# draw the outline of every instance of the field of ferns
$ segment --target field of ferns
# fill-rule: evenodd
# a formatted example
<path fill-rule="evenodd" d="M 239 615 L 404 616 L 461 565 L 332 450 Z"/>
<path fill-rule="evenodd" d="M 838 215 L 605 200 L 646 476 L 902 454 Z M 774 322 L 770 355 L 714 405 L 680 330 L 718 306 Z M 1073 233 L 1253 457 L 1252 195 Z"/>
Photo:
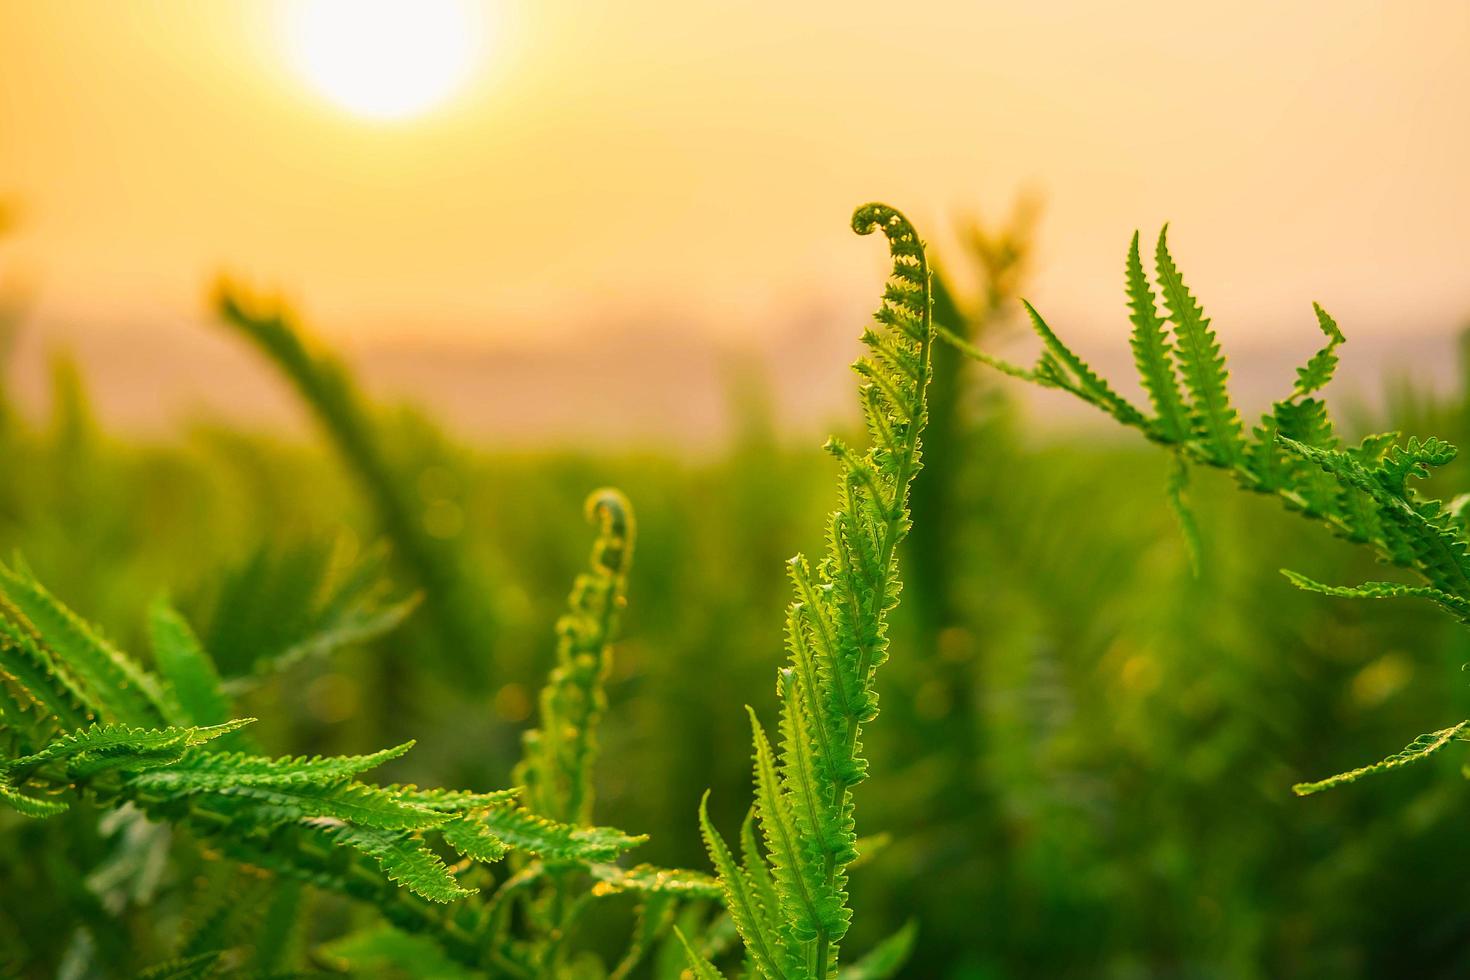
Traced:
<path fill-rule="evenodd" d="M 992 229 L 966 254 L 932 256 L 899 212 L 871 204 L 854 214 L 854 262 L 888 248 L 889 280 L 875 281 L 848 426 L 824 446 L 791 440 L 752 399 L 726 449 L 691 459 L 644 450 L 495 452 L 460 441 L 414 407 L 378 404 L 293 312 L 239 284 L 219 286 L 213 318 L 281 377 L 315 425 L 295 442 L 205 424 L 175 443 L 122 440 L 90 409 L 85 375 L 59 361 L 49 417 L 0 408 L 0 977 L 219 976 L 949 978 L 1454 977 L 1470 972 L 1462 735 L 1470 712 L 1470 574 L 1458 490 L 1470 484 L 1450 445 L 1470 438 L 1470 395 L 1401 391 L 1374 410 L 1337 403 L 1326 386 L 1353 330 L 1301 296 L 1302 369 L 1273 380 L 1280 402 L 1235 406 L 1226 372 L 1232 325 L 1210 322 L 1161 236 L 1120 237 L 1115 347 L 1130 346 L 1137 377 L 1102 378 L 1022 298 L 1031 253 L 1024 229 Z M 1114 419 L 1110 439 L 1034 425 L 1021 399 L 1082 400 Z M 983 288 L 958 291 L 937 270 L 964 266 Z M 1028 335 L 1038 359 L 1013 365 L 993 353 L 1023 349 Z"/>

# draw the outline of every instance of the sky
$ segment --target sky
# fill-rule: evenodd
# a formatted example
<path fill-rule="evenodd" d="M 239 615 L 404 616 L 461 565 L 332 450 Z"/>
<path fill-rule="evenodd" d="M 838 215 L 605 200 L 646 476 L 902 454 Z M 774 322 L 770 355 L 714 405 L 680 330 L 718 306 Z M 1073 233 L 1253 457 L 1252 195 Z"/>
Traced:
<path fill-rule="evenodd" d="M 0 197 L 11 202 L 16 229 L 0 247 L 0 280 L 24 281 L 38 338 L 97 337 L 113 352 L 204 329 L 208 285 L 221 273 L 291 297 L 317 332 L 350 350 L 574 349 L 628 333 L 634 345 L 668 337 L 703 350 L 787 350 L 794 330 L 857 332 L 875 299 L 883 257 L 847 228 L 853 206 L 877 198 L 904 209 L 943 256 L 961 216 L 997 217 L 1024 190 L 1045 202 L 1029 296 L 1086 350 L 1123 344 L 1122 261 L 1130 233 L 1169 221 L 1175 252 L 1229 344 L 1308 351 L 1316 340 L 1309 302 L 1322 300 L 1350 334 L 1391 350 L 1396 337 L 1448 336 L 1470 317 L 1470 5 L 1462 2 L 1208 3 L 896 3 L 483 0 L 472 67 L 460 87 L 421 115 L 387 120 L 356 116 L 326 96 L 292 59 L 292 2 L 0 1 Z"/>

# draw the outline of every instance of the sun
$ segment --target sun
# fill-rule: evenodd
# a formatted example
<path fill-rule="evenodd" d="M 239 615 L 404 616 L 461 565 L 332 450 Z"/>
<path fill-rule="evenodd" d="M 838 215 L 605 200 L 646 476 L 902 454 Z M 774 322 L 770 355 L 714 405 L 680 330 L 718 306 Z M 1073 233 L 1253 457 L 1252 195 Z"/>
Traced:
<path fill-rule="evenodd" d="M 447 100 L 467 82 L 485 53 L 487 26 L 483 4 L 464 0 L 284 0 L 284 26 L 289 55 L 294 67 L 321 95 L 357 116 L 379 120 L 398 120 L 420 115 Z"/>

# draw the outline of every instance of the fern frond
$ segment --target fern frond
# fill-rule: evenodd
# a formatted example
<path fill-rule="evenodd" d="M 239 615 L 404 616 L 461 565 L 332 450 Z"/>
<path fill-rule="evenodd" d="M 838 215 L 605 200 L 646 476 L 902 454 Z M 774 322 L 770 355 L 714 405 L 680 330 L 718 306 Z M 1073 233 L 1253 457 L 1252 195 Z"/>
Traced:
<path fill-rule="evenodd" d="M 399 888 L 430 902 L 448 903 L 472 893 L 461 887 L 440 858 L 417 836 L 407 832 L 357 826 L 333 820 L 290 823 L 262 832 L 240 834 L 232 823 L 230 810 L 207 809 L 211 804 L 206 798 L 187 823 L 226 855 L 238 861 L 366 902 L 376 907 L 395 924 L 420 931 L 434 931 L 442 922 L 419 903 L 407 901 Z"/>
<path fill-rule="evenodd" d="M 1434 438 L 1397 444 L 1398 433 L 1370 435 L 1355 447 L 1343 447 L 1324 402 L 1315 396 L 1333 377 L 1344 337 L 1335 320 L 1318 304 L 1313 305 L 1316 322 L 1327 342 L 1298 371 L 1292 391 L 1264 414 L 1248 445 L 1242 439 L 1240 419 L 1229 398 L 1225 358 L 1212 328 L 1169 253 L 1166 228 L 1160 233 L 1155 256 L 1157 284 L 1173 328 L 1172 347 L 1160 324 L 1135 237 L 1128 256 L 1126 286 L 1134 332 L 1131 341 L 1140 378 L 1158 415 L 1144 431 L 1174 451 L 1177 465 L 1168 485 L 1168 499 L 1179 515 L 1192 556 L 1196 548 L 1192 519 L 1179 504 L 1186 462 L 1230 469 L 1244 488 L 1276 495 L 1286 507 L 1326 524 L 1337 535 L 1372 546 L 1383 560 L 1412 569 L 1426 584 L 1414 586 L 1376 581 L 1352 588 L 1326 586 L 1294 573 L 1285 573 L 1298 587 L 1331 595 L 1370 598 L 1409 596 L 1430 599 L 1470 623 L 1470 534 L 1458 508 L 1423 498 L 1409 483 L 1455 458 L 1454 446 Z M 1058 387 L 1117 415 L 1089 380 L 1068 372 L 1067 352 L 1047 342 L 1037 370 L 1029 376 L 1002 364 L 1001 369 L 1040 384 Z M 1310 792 L 1396 766 L 1442 747 L 1439 737 L 1458 737 L 1458 728 L 1426 736 L 1381 764 L 1297 789 Z M 1170 353 L 1174 357 L 1190 396 L 1187 431 L 1170 421 L 1175 418 Z M 942 333 L 963 353 L 992 365 L 994 360 Z"/>
<path fill-rule="evenodd" d="M 769 975 L 828 978 L 851 915 L 846 905 L 846 868 L 856 856 L 851 789 L 866 777 L 860 729 L 879 712 L 873 673 L 888 657 L 888 615 L 898 602 L 897 547 L 909 530 L 909 487 L 921 465 L 920 436 L 927 421 L 933 326 L 931 277 L 924 249 L 911 223 L 888 205 L 869 204 L 856 210 L 851 224 L 860 235 L 883 231 L 892 263 L 880 306 L 862 339 L 868 353 L 854 364 L 870 445 L 859 454 L 834 437 L 825 447 L 839 464 L 839 505 L 827 525 L 827 556 L 814 568 L 799 554 L 788 566 L 795 595 L 787 613 L 786 637 L 790 666 L 782 672 L 781 751 L 777 756 L 752 710 L 756 812 L 765 840 L 765 857 L 747 829 L 744 867 L 739 867 L 701 809 L 701 825 L 728 902 L 741 905 L 739 931 L 758 968 Z M 1130 408 L 1056 340 L 1045 375 L 1129 418 Z M 1038 330 L 1051 334 L 1037 316 Z"/>
<path fill-rule="evenodd" d="M 1427 758 L 1437 753 L 1456 740 L 1463 740 L 1462 735 L 1470 726 L 1470 719 L 1453 726 L 1419 736 L 1402 750 L 1376 763 L 1315 782 L 1299 783 L 1293 786 L 1293 791 L 1300 796 L 1310 795 L 1358 780 L 1364 777 L 1396 769 Z"/>
<path fill-rule="evenodd" d="M 626 602 L 626 581 L 635 542 L 635 522 L 631 504 L 621 492 L 605 487 L 587 497 L 587 517 L 598 525 L 599 533 L 593 545 L 589 570 L 577 577 L 568 601 L 568 612 L 558 621 L 556 665 L 540 695 L 540 725 L 525 735 L 524 757 L 513 778 L 526 786 L 525 805 L 549 819 L 577 823 L 589 823 L 592 815 L 592 771 L 597 752 L 596 730 L 606 709 L 605 678 L 610 668 L 619 615 Z"/>

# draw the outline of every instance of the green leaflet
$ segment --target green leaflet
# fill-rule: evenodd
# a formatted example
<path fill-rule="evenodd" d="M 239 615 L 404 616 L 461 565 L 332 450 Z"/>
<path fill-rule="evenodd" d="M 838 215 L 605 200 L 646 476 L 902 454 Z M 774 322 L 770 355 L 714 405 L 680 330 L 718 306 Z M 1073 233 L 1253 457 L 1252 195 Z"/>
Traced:
<path fill-rule="evenodd" d="M 6 617 L 0 616 L 0 687 L 7 682 L 15 689 L 6 688 L 5 694 L 15 698 L 15 707 L 6 711 L 7 723 L 23 731 L 32 747 L 47 740 L 59 729 L 64 731 L 80 728 L 95 721 L 100 710 L 28 630 L 22 628 Z"/>
<path fill-rule="evenodd" d="M 439 789 L 424 789 L 411 785 L 394 784 L 384 788 L 402 802 L 424 809 L 446 814 L 469 813 L 512 804 L 522 791 L 518 787 L 485 793 Z"/>
<path fill-rule="evenodd" d="M 447 903 L 474 893 L 472 889 L 461 887 L 441 860 L 414 837 L 381 827 L 353 825 L 343 825 L 324 828 L 324 833 L 338 844 L 351 847 L 374 859 L 388 878 L 415 893 L 434 902 Z"/>
<path fill-rule="evenodd" d="M 130 781 L 137 788 L 192 792 L 224 789 L 235 786 L 279 786 L 295 784 L 323 785 L 347 779 L 405 754 L 415 743 L 411 741 L 372 754 L 352 756 L 279 757 L 273 758 L 236 753 L 198 751 L 186 753 L 179 761 L 165 769 L 139 774 Z M 401 802 L 416 806 L 412 801 L 387 791 Z"/>
<path fill-rule="evenodd" d="M 1168 250 L 1167 227 L 1161 231 L 1156 248 L 1156 270 L 1161 294 L 1173 325 L 1179 363 L 1185 384 L 1192 396 L 1192 427 L 1216 461 L 1225 464 L 1236 462 L 1241 452 L 1241 420 L 1229 400 L 1225 360 L 1215 335 L 1199 304 L 1188 289 Z"/>
<path fill-rule="evenodd" d="M 597 863 L 588 868 L 598 883 L 594 888 L 594 894 L 601 896 L 633 892 L 648 895 L 668 894 L 710 899 L 721 899 L 723 892 L 717 880 L 700 872 L 683 869 L 673 869 L 644 864 L 625 869 L 613 864 Z"/>
<path fill-rule="evenodd" d="M 519 807 L 503 807 L 489 810 L 478 817 L 487 830 L 516 850 L 536 855 L 548 861 L 607 862 L 616 859 L 621 853 L 646 841 L 647 836 L 629 836 L 613 828 L 597 827 L 578 827 L 546 819 Z"/>
<path fill-rule="evenodd" d="M 68 809 L 69 804 L 61 800 L 40 798 L 26 794 L 11 785 L 4 775 L 0 773 L 0 802 L 4 802 L 24 816 L 40 819 L 55 815 Z"/>
<path fill-rule="evenodd" d="M 328 818 L 351 822 L 353 826 L 392 830 L 412 830 L 433 827 L 445 822 L 444 814 L 407 804 L 383 789 L 345 780 L 320 783 L 280 780 L 261 782 L 222 782 L 211 774 L 194 780 L 186 777 L 163 784 L 131 782 L 130 787 L 146 805 L 186 800 L 196 796 L 207 796 L 235 821 L 244 821 L 247 825 L 264 826 L 318 818 Z"/>
<path fill-rule="evenodd" d="M 0 772 L 12 773 L 17 771 L 34 769 L 48 763 L 66 761 L 70 767 L 101 758 L 119 760 L 118 768 L 126 768 L 128 761 L 136 757 L 142 761 L 159 752 L 181 752 L 188 747 L 202 744 L 252 723 L 256 719 L 240 719 L 219 725 L 189 728 L 138 729 L 125 725 L 96 725 L 62 736 L 38 752 L 11 760 L 0 766 Z"/>
<path fill-rule="evenodd" d="M 163 721 L 162 694 L 156 679 L 130 658 L 118 650 L 78 616 L 63 605 L 25 571 L 0 565 L 0 612 L 22 630 L 30 631 L 80 681 L 90 700 L 98 705 L 105 719 L 137 726 L 150 727 Z"/>
<path fill-rule="evenodd" d="M 508 845 L 488 830 L 482 822 L 473 817 L 459 817 L 439 826 L 438 830 L 446 843 L 463 856 L 482 863 L 493 863 L 502 859 L 509 851 Z"/>
<path fill-rule="evenodd" d="M 149 627 L 155 661 L 167 687 L 165 700 L 170 720 L 176 724 L 210 725 L 227 721 L 232 712 L 232 705 L 213 662 L 203 650 L 189 623 L 161 596 L 149 610 Z"/>
<path fill-rule="evenodd" d="M 788 797 L 778 775 L 771 746 L 752 709 L 747 708 L 751 721 L 754 745 L 754 774 L 756 790 L 756 809 L 770 861 L 783 915 L 792 937 L 799 942 L 810 942 L 824 934 L 834 940 L 846 932 L 845 896 L 837 882 L 828 880 L 808 837 L 801 834 Z"/>
<path fill-rule="evenodd" d="M 770 978 L 780 978 L 786 975 L 782 968 L 788 954 L 777 928 L 776 909 L 757 898 L 755 884 L 749 874 L 738 866 L 728 847 L 708 818 L 708 791 L 700 803 L 699 818 L 701 833 L 725 896 L 725 906 L 754 962 Z M 696 953 L 685 944 L 693 964 Z"/>
<path fill-rule="evenodd" d="M 1338 362 L 1336 348 L 1346 341 L 1336 322 L 1319 304 L 1314 302 L 1313 308 L 1320 327 L 1328 340 L 1327 344 L 1310 358 L 1306 365 L 1297 369 L 1297 380 L 1293 396 L 1306 396 L 1319 390 L 1331 381 Z"/>
<path fill-rule="evenodd" d="M 1143 268 L 1139 246 L 1140 236 L 1136 231 L 1131 242 L 1126 268 L 1126 285 L 1133 328 L 1130 341 L 1139 375 L 1157 415 L 1156 426 L 1166 442 L 1177 442 L 1189 437 L 1191 427 L 1174 363 L 1173 345 L 1166 330 L 1167 322 L 1158 316 L 1154 293 Z"/>
<path fill-rule="evenodd" d="M 724 975 L 700 953 L 692 946 L 682 930 L 675 926 L 673 931 L 686 954 L 691 972 L 695 980 L 724 980 Z M 779 978 L 780 974 L 770 974 L 770 976 Z"/>
<path fill-rule="evenodd" d="M 1293 791 L 1300 796 L 1306 796 L 1359 780 L 1363 777 L 1393 770 L 1427 758 L 1439 752 L 1461 736 L 1470 726 L 1470 719 L 1453 726 L 1419 736 L 1402 750 L 1376 763 L 1330 777 L 1320 781 L 1294 784 Z"/>
<path fill-rule="evenodd" d="M 1438 603 L 1465 621 L 1470 621 L 1470 600 L 1429 587 L 1389 582 L 1370 582 L 1348 587 L 1327 585 L 1313 580 L 1294 571 L 1283 569 L 1282 574 L 1298 588 L 1326 595 L 1339 597 L 1376 599 L 1406 597 L 1423 598 Z"/>
<path fill-rule="evenodd" d="M 1144 415 L 1119 395 L 1077 355 L 1061 341 L 1031 304 L 1023 300 L 1023 304 L 1034 329 L 1041 338 L 1047 350 L 1035 371 L 1038 376 L 1050 378 L 1061 387 L 1067 388 L 1111 414 L 1125 425 L 1138 426 L 1144 422 Z"/>

